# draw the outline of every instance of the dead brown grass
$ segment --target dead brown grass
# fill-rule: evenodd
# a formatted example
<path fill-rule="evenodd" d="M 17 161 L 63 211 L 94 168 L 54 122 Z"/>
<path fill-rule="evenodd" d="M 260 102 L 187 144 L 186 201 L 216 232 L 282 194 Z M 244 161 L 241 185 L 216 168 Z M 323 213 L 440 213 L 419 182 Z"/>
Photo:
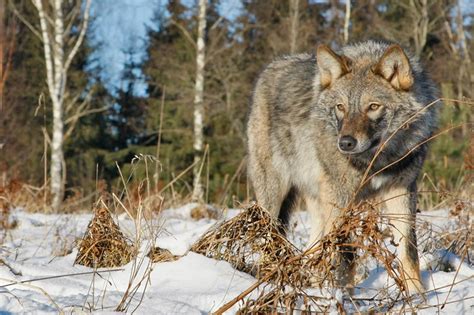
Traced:
<path fill-rule="evenodd" d="M 447 248 L 456 254 L 462 256 L 466 251 L 468 262 L 473 263 L 474 261 L 474 227 L 473 223 L 474 217 L 474 207 L 472 201 L 464 201 L 458 200 L 449 213 L 449 217 L 455 218 L 455 224 L 453 229 L 442 234 L 441 238 L 444 242 L 445 248 Z"/>
<path fill-rule="evenodd" d="M 208 257 L 219 260 L 224 260 L 232 264 L 232 266 L 238 270 L 251 274 L 259 278 L 286 258 L 295 256 L 298 251 L 279 231 L 279 225 L 266 210 L 259 206 L 255 205 L 235 217 L 225 222 L 206 233 L 197 243 L 192 246 L 191 251 L 202 254 Z"/>
<path fill-rule="evenodd" d="M 12 195 L 16 194 L 20 186 L 18 182 L 14 182 L 10 181 L 8 185 L 4 186 L 0 186 L 0 244 L 3 243 L 8 231 L 17 227 L 18 222 L 14 220 L 12 222 L 10 216 L 12 208 L 15 206 L 12 203 Z"/>
<path fill-rule="evenodd" d="M 474 263 L 474 227 L 473 223 L 474 215 L 474 208 L 471 201 L 465 201 L 457 200 L 454 204 L 449 212 L 449 217 L 453 222 L 450 227 L 440 233 L 438 233 L 432 238 L 438 248 L 444 248 L 453 253 L 459 256 L 466 254 L 466 258 L 469 263 Z"/>
<path fill-rule="evenodd" d="M 147 256 L 150 258 L 153 263 L 168 262 L 177 260 L 182 256 L 173 255 L 169 250 L 158 247 L 153 247 L 150 251 Z"/>
<path fill-rule="evenodd" d="M 88 226 L 83 238 L 78 245 L 79 250 L 76 258 L 75 263 L 94 268 L 113 267 L 123 266 L 129 262 L 136 255 L 136 249 L 131 244 L 129 240 L 124 236 L 119 227 L 114 221 L 110 212 L 104 204 L 99 202 L 96 207 L 94 216 Z"/>
<path fill-rule="evenodd" d="M 204 204 L 199 204 L 199 205 L 192 209 L 190 214 L 192 219 L 196 220 L 207 219 L 218 219 L 219 215 L 217 209 L 211 207 L 211 206 Z"/>
<path fill-rule="evenodd" d="M 4 181 L 4 184 L 0 184 L 0 203 L 8 204 L 10 208 L 21 208 L 29 212 L 52 213 L 53 211 L 50 205 L 50 199 L 51 195 L 48 183 L 46 183 L 42 186 L 34 186 L 20 180 L 12 179 Z M 102 191 L 99 189 L 95 192 L 85 195 L 84 196 L 82 189 L 78 188 L 69 188 L 67 192 L 67 198 L 63 201 L 61 206 L 57 212 L 64 213 L 72 213 L 81 211 L 89 206 L 92 201 L 96 200 L 98 196 L 102 195 Z"/>
<path fill-rule="evenodd" d="M 456 200 L 452 206 L 446 218 L 445 219 L 451 223 L 443 227 L 435 227 L 428 221 L 424 218 L 419 216 L 417 229 L 420 236 L 421 251 L 427 253 L 433 253 L 438 250 L 445 250 L 461 257 L 465 257 L 466 261 L 470 264 L 474 264 L 474 203 L 470 200 Z"/>
<path fill-rule="evenodd" d="M 399 297 L 405 298 L 406 287 L 402 272 L 397 266 L 396 256 L 388 249 L 384 241 L 386 234 L 380 229 L 381 217 L 378 209 L 369 203 L 363 203 L 355 207 L 345 210 L 330 232 L 311 248 L 303 252 L 297 249 L 279 233 L 280 227 L 262 207 L 254 205 L 239 215 L 208 232 L 190 249 L 215 259 L 228 261 L 237 269 L 254 275 L 259 279 L 257 283 L 218 310 L 217 314 L 224 312 L 238 302 L 243 302 L 240 313 L 273 313 L 277 312 L 290 313 L 295 311 L 312 312 L 327 312 L 332 302 L 338 309 L 343 310 L 343 305 L 333 297 L 316 295 L 307 291 L 311 288 L 339 287 L 339 276 L 337 271 L 343 262 L 342 253 L 351 248 L 356 249 L 360 260 L 369 256 L 376 259 L 387 271 L 398 289 Z M 395 305 L 396 301 L 390 299 L 387 294 L 383 303 L 385 308 Z M 259 296 L 246 299 L 258 287 L 260 292 Z"/>
<path fill-rule="evenodd" d="M 0 186 L 0 201 L 3 208 L 10 207 L 8 208 L 21 207 L 27 209 L 31 211 L 35 211 L 43 209 L 44 203 L 47 193 L 45 189 L 32 186 L 18 180 L 12 179 Z"/>

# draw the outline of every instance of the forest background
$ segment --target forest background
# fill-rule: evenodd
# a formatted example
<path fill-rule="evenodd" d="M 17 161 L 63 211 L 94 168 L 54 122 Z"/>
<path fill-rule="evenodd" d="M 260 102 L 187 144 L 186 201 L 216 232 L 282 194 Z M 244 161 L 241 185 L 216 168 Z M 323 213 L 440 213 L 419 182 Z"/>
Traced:
<path fill-rule="evenodd" d="M 100 21 L 107 16 L 118 2 L 95 0 L 92 5 L 90 20 L 83 42 L 69 68 L 64 100 L 64 156 L 63 163 L 64 205 L 76 204 L 62 209 L 70 210 L 95 201 L 99 193 L 120 191 L 124 177 L 134 190 L 144 189 L 140 184 L 144 178 L 151 178 L 148 188 L 165 196 L 165 201 L 178 202 L 191 198 L 193 190 L 193 167 L 199 166 L 198 174 L 204 188 L 200 201 L 230 206 L 251 198 L 251 190 L 247 182 L 245 166 L 246 144 L 245 132 L 249 101 L 255 79 L 264 66 L 279 56 L 292 53 L 313 52 L 318 44 L 325 43 L 336 49 L 347 43 L 368 39 L 384 39 L 397 42 L 407 47 L 419 57 L 439 87 L 445 101 L 441 113 L 440 131 L 445 131 L 433 140 L 430 153 L 420 178 L 420 189 L 429 192 L 423 200 L 425 206 L 439 203 L 446 193 L 472 193 L 473 148 L 472 105 L 466 103 L 473 99 L 474 76 L 473 65 L 474 5 L 469 1 L 454 0 L 350 1 L 270 0 L 266 1 L 248 0 L 208 0 L 203 35 L 205 50 L 203 98 L 203 147 L 197 150 L 193 144 L 196 136 L 194 126 L 199 25 L 199 1 L 149 1 L 150 19 L 135 22 L 145 24 L 145 34 L 137 35 L 132 29 L 119 46 L 123 61 L 115 75 L 108 75 L 111 62 L 103 62 L 104 39 L 99 36 Z M 0 0 L 1 83 L 0 118 L 0 188 L 25 191 L 45 207 L 49 202 L 51 139 L 53 118 L 51 100 L 48 90 L 42 40 L 35 31 L 41 29 L 37 9 L 31 0 Z M 77 39 L 84 17 L 85 1 L 64 1 L 62 9 L 65 17 L 72 16 L 66 32 L 73 39 Z M 153 156 L 155 161 L 136 166 L 133 159 Z M 112 31 L 107 41 L 114 40 Z M 124 5 L 123 16 L 128 13 Z"/>

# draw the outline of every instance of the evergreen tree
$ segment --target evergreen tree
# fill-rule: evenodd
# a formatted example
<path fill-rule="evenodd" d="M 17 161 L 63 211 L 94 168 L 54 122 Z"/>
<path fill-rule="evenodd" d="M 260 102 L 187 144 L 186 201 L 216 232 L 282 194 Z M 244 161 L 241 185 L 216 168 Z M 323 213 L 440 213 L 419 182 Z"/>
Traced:
<path fill-rule="evenodd" d="M 146 104 L 143 98 L 137 95 L 140 91 L 137 91 L 137 84 L 141 79 L 138 73 L 140 67 L 134 59 L 135 54 L 132 50 L 126 53 L 127 58 L 124 67 L 122 75 L 122 83 L 117 93 L 116 102 L 112 108 L 110 120 L 111 126 L 113 130 L 114 142 L 114 150 L 118 150 L 126 148 L 131 145 L 135 145 L 139 143 L 140 138 L 144 136 L 145 130 L 145 126 Z"/>
<path fill-rule="evenodd" d="M 68 188 L 81 187 L 86 194 L 95 190 L 96 178 L 105 179 L 113 186 L 119 179 L 116 161 L 126 178 L 131 171 L 131 160 L 138 154 L 156 155 L 158 138 L 160 142 L 161 182 L 168 183 L 193 163 L 193 108 L 196 52 L 193 41 L 197 35 L 197 7 L 184 1 L 170 0 L 165 7 L 158 7 L 152 25 L 147 32 L 146 57 L 144 61 L 136 59 L 137 50 L 128 50 L 120 88 L 110 93 L 99 79 L 101 67 L 92 67 L 91 55 L 95 50 L 87 37 L 69 72 L 67 103 L 76 100 L 68 114 L 87 100 L 89 114 L 79 118 L 65 143 Z M 243 200 L 246 196 L 245 169 L 241 168 L 246 146 L 246 117 L 253 84 L 265 65 L 278 56 L 289 53 L 292 35 L 290 1 L 267 1 L 243 0 L 239 14 L 231 21 L 219 11 L 220 1 L 210 0 L 207 12 L 205 84 L 204 100 L 205 114 L 204 129 L 205 143 L 209 145 L 209 165 L 205 164 L 204 173 L 209 166 L 209 181 L 204 180 L 204 186 L 209 187 L 209 201 L 220 202 L 224 195 L 236 195 Z M 15 27 L 16 37 L 12 68 L 4 90 L 1 141 L 4 145 L 0 155 L 0 169 L 10 178 L 15 177 L 39 186 L 44 182 L 44 130 L 51 130 L 51 106 L 44 80 L 44 74 L 41 41 L 19 20 Z M 469 68 L 460 69 L 466 53 L 460 51 L 461 45 L 457 27 L 459 18 L 456 14 L 456 1 L 428 1 L 429 31 L 425 38 L 418 42 L 420 57 L 439 86 L 443 96 L 452 98 L 471 97 L 472 83 L 469 79 Z M 353 1 L 350 22 L 350 41 L 373 39 L 389 39 L 410 47 L 415 43 L 414 25 L 417 16 L 408 0 L 398 1 L 377 0 L 373 1 Z M 344 2 L 299 0 L 295 52 L 313 52 L 317 45 L 323 43 L 339 48 L 342 44 Z M 450 187 L 456 183 L 466 155 L 468 131 L 467 127 L 444 135 L 432 147 L 432 154 L 425 164 L 425 169 L 435 181 Z M 468 121 L 473 117 L 468 107 L 447 103 L 441 115 L 442 129 L 448 124 Z M 18 11 L 35 27 L 39 26 L 31 1 L 12 1 Z M 173 185 L 182 196 L 190 193 L 192 177 L 190 171 Z M 472 13 L 462 12 L 468 48 L 472 46 Z M 6 7 L 7 18 L 15 18 L 10 6 Z M 137 180 L 144 179 L 144 170 L 139 170 Z M 472 48 L 467 54 L 473 61 Z M 139 91 L 145 81 L 146 91 Z M 165 110 L 161 116 L 162 97 Z M 162 132 L 159 137 L 160 120 Z"/>
<path fill-rule="evenodd" d="M 159 127 L 160 120 L 162 120 L 162 129 L 159 159 L 164 171 L 160 178 L 168 182 L 173 176 L 193 163 L 192 139 L 192 112 L 194 80 L 194 49 L 184 33 L 193 34 L 188 8 L 183 5 L 180 0 L 171 0 L 167 6 L 168 17 L 161 11 L 156 11 L 153 23 L 154 28 L 148 28 L 148 35 L 149 42 L 147 50 L 147 58 L 142 67 L 148 87 L 149 102 L 149 113 L 147 121 L 148 132 L 157 134 Z M 161 100 L 164 92 L 165 94 L 164 112 L 162 119 L 160 116 Z M 190 182 L 191 177 L 189 176 L 185 179 Z"/>
<path fill-rule="evenodd" d="M 106 180 L 111 186 L 120 181 L 119 174 L 116 163 L 121 167 L 122 172 L 127 179 L 131 171 L 131 163 L 135 155 L 152 153 L 148 135 L 146 129 L 147 106 L 147 101 L 145 97 L 140 95 L 144 92 L 138 90 L 138 87 L 142 81 L 138 62 L 136 60 L 136 51 L 132 48 L 126 52 L 126 61 L 121 76 L 121 84 L 113 97 L 109 96 L 108 99 L 110 106 L 108 110 L 102 115 L 101 123 L 104 127 L 101 137 L 102 141 L 99 146 L 98 156 L 95 158 L 99 168 L 99 177 Z"/>

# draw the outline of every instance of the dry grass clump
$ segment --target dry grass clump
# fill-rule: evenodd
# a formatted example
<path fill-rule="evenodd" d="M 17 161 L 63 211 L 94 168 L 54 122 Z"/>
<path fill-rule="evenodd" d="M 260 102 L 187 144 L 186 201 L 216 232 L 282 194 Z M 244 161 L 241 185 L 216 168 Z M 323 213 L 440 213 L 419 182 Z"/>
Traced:
<path fill-rule="evenodd" d="M 197 243 L 192 246 L 191 250 L 217 260 L 224 260 L 232 264 L 232 266 L 238 270 L 251 274 L 259 278 L 263 276 L 267 271 L 272 269 L 287 257 L 292 257 L 297 253 L 297 249 L 279 232 L 279 225 L 271 216 L 268 212 L 258 205 L 254 205 L 235 217 L 221 224 L 215 228 L 207 232 Z"/>
<path fill-rule="evenodd" d="M 1 187 L 0 188 L 0 229 L 3 233 L 4 234 L 9 228 L 9 222 L 10 212 L 11 206 L 9 200 L 5 197 L 3 195 L 3 191 Z M 3 235 L 2 238 L 3 240 Z"/>
<path fill-rule="evenodd" d="M 474 261 L 474 227 L 473 223 L 474 215 L 474 206 L 470 201 L 466 201 L 457 200 L 449 212 L 449 217 L 454 219 L 454 224 L 446 231 L 439 233 L 435 236 L 438 248 L 445 248 L 449 251 L 461 257 L 465 257 L 471 265 Z"/>
<path fill-rule="evenodd" d="M 315 287 L 322 289 L 329 287 L 338 287 L 340 282 L 348 268 L 343 253 L 351 252 L 355 255 L 357 250 L 361 260 L 371 256 L 387 269 L 388 274 L 394 281 L 400 292 L 406 291 L 405 282 L 399 270 L 395 268 L 396 262 L 396 257 L 386 246 L 384 240 L 387 235 L 379 228 L 381 217 L 379 211 L 369 203 L 363 203 L 358 206 L 345 210 L 342 215 L 335 223 L 331 231 L 312 247 L 300 255 L 282 262 L 272 275 L 273 281 L 276 285 L 266 292 L 261 294 L 257 299 L 247 299 L 242 308 L 243 313 L 252 312 L 292 312 L 296 311 L 311 312 L 327 312 L 333 306 L 339 311 L 345 310 L 344 301 L 336 299 L 331 295 L 317 296 L 308 292 L 308 286 Z M 395 305 L 396 301 L 388 301 L 388 295 L 384 308 L 387 304 Z"/>
<path fill-rule="evenodd" d="M 11 210 L 15 205 L 11 203 L 12 195 L 16 194 L 21 188 L 20 183 L 15 181 L 10 181 L 8 185 L 0 186 L 0 243 L 3 243 L 4 240 L 8 231 L 17 227 L 18 222 L 16 220 L 12 221 L 10 219 Z"/>
<path fill-rule="evenodd" d="M 147 256 L 150 258 L 153 263 L 166 262 L 174 261 L 179 259 L 182 256 L 174 255 L 168 250 L 159 247 L 155 247 L 150 250 L 150 251 Z"/>
<path fill-rule="evenodd" d="M 474 227 L 473 223 L 474 217 L 474 208 L 471 201 L 466 201 L 466 202 L 458 200 L 450 211 L 449 216 L 455 219 L 455 224 L 453 230 L 443 233 L 440 238 L 441 238 L 448 249 L 461 256 L 466 252 L 468 257 L 467 258 L 470 263 L 474 262 Z"/>
<path fill-rule="evenodd" d="M 417 219 L 419 224 L 418 229 L 421 235 L 420 242 L 422 252 L 427 253 L 433 253 L 439 250 L 445 250 L 464 258 L 470 264 L 474 264 L 474 207 L 472 201 L 468 201 L 456 200 L 445 220 L 449 220 L 452 223 L 442 227 L 437 226 L 435 231 L 433 224 L 429 222 L 422 217 Z"/>
<path fill-rule="evenodd" d="M 21 208 L 29 212 L 53 213 L 53 210 L 50 205 L 50 199 L 51 195 L 49 187 L 46 182 L 43 186 L 38 187 L 19 180 L 12 179 L 7 181 L 3 184 L 0 183 L 0 204 L 8 204 L 10 208 Z M 95 193 L 84 196 L 81 189 L 77 188 L 69 188 L 67 192 L 68 197 L 63 202 L 58 212 L 65 213 L 71 213 L 83 209 L 84 205 L 89 204 Z"/>
<path fill-rule="evenodd" d="M 344 302 L 330 295 L 322 294 L 315 295 L 309 287 L 322 289 L 330 287 L 337 287 L 344 276 L 341 272 L 348 269 L 343 253 L 350 251 L 353 255 L 357 252 L 360 260 L 370 256 L 384 266 L 388 274 L 394 281 L 400 295 L 407 291 L 402 272 L 397 267 L 396 257 L 385 245 L 386 234 L 380 229 L 381 217 L 379 210 L 369 203 L 363 203 L 355 207 L 344 210 L 342 215 L 335 223 L 331 231 L 312 247 L 301 253 L 279 234 L 277 226 L 272 222 L 268 213 L 255 205 L 240 215 L 209 232 L 192 249 L 211 257 L 228 261 L 242 271 L 253 271 L 257 268 L 259 281 L 220 309 L 215 313 L 219 314 L 240 301 L 244 301 L 240 313 L 291 313 L 295 311 L 308 312 L 327 312 L 331 306 L 340 310 L 344 309 Z M 391 309 L 400 299 L 392 299 L 385 291 L 385 297 L 379 296 L 375 300 L 379 301 L 376 309 Z M 270 260 L 258 260 L 257 267 L 248 263 L 249 257 L 270 257 Z M 259 287 L 260 294 L 255 298 L 245 299 L 245 297 Z"/>
<path fill-rule="evenodd" d="M 94 217 L 89 224 L 86 232 L 83 238 L 78 245 L 79 250 L 76 258 L 75 263 L 94 268 L 111 267 L 116 267 L 125 265 L 136 255 L 136 249 L 131 245 L 129 241 L 123 234 L 118 226 L 114 221 L 108 209 L 103 206 L 96 207 Z"/>
<path fill-rule="evenodd" d="M 3 202 L 8 204 L 10 208 L 21 207 L 28 211 L 48 211 L 47 202 L 49 199 L 50 194 L 47 186 L 37 187 L 29 185 L 22 181 L 13 179 L 0 184 L 0 198 Z"/>
<path fill-rule="evenodd" d="M 219 216 L 217 209 L 211 207 L 211 206 L 204 204 L 199 204 L 199 205 L 192 209 L 190 214 L 192 219 L 196 220 L 207 219 L 213 219 L 217 220 Z"/>

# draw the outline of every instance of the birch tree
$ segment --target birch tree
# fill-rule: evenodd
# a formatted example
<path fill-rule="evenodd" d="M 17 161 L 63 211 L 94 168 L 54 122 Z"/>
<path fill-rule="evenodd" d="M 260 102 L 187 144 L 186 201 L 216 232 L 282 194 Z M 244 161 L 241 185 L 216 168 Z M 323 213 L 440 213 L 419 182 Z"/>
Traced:
<path fill-rule="evenodd" d="M 351 11 L 351 5 L 350 0 L 346 0 L 345 6 L 345 10 L 344 29 L 344 34 L 343 32 L 344 40 L 344 44 L 347 44 L 349 40 L 349 30 Z"/>
<path fill-rule="evenodd" d="M 69 12 L 63 12 L 64 8 L 64 0 L 45 1 L 41 0 L 31 0 L 37 11 L 40 24 L 40 32 L 38 32 L 43 44 L 45 65 L 46 67 L 46 79 L 49 95 L 52 103 L 53 115 L 51 147 L 50 178 L 51 176 L 50 186 L 52 198 L 51 205 L 54 210 L 58 210 L 61 204 L 64 195 L 65 175 L 65 166 L 63 149 L 64 137 L 64 112 L 67 77 L 68 70 L 85 37 L 89 20 L 91 0 L 86 0 L 83 12 L 82 21 L 78 34 L 74 40 L 72 45 L 68 45 L 70 28 L 73 21 L 65 21 L 65 16 L 75 16 Z M 65 23 L 67 28 L 68 33 L 65 32 Z"/>
<path fill-rule="evenodd" d="M 201 166 L 199 162 L 203 151 L 203 128 L 204 108 L 203 104 L 204 84 L 205 58 L 205 40 L 206 18 L 206 14 L 207 0 L 199 0 L 198 30 L 196 50 L 196 74 L 195 87 L 194 110 L 194 150 L 193 189 L 192 200 L 203 200 L 203 190 L 201 180 L 200 181 Z"/>

